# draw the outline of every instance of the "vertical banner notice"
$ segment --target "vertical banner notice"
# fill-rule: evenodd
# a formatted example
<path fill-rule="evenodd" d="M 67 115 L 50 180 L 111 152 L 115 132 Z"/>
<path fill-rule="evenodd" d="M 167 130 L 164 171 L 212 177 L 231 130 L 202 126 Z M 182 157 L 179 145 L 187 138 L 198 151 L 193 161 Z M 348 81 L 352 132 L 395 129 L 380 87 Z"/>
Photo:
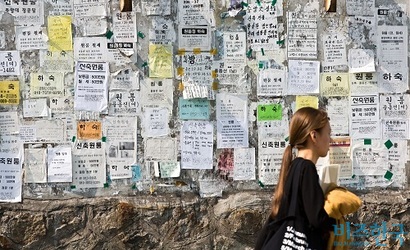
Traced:
<path fill-rule="evenodd" d="M 217 113 L 217 148 L 237 148 L 248 147 L 248 116 L 247 95 L 234 95 L 222 93 L 217 95 L 216 99 Z"/>
<path fill-rule="evenodd" d="M 76 67 L 75 82 L 75 95 L 74 110 L 101 112 L 107 108 L 108 98 L 108 92 L 107 87 L 109 72 L 109 68 L 108 63 L 78 62 Z"/>

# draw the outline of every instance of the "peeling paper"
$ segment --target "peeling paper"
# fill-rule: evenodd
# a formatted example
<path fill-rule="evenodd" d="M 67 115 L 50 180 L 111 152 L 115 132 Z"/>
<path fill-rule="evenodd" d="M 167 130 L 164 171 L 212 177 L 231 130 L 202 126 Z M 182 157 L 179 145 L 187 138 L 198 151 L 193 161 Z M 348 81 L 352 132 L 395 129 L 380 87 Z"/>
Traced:
<path fill-rule="evenodd" d="M 222 197 L 222 194 L 223 190 L 225 187 L 224 183 L 219 180 L 209 180 L 201 179 L 203 180 L 199 180 L 199 193 L 201 198 L 220 197 Z"/>
<path fill-rule="evenodd" d="M 95 36 L 102 35 L 106 34 L 108 27 L 108 25 L 107 18 L 103 16 L 87 16 L 83 17 L 79 17 L 74 19 L 75 24 L 76 28 L 80 31 L 83 36 Z"/>
<path fill-rule="evenodd" d="M 24 150 L 25 155 L 24 170 L 24 182 L 27 183 L 46 183 L 47 181 L 46 158 L 47 157 L 46 150 L 45 148 L 28 148 Z"/>
<path fill-rule="evenodd" d="M 144 141 L 144 157 L 146 161 L 176 161 L 177 159 L 176 144 L 176 140 L 172 138 L 149 138 L 145 140 Z"/>

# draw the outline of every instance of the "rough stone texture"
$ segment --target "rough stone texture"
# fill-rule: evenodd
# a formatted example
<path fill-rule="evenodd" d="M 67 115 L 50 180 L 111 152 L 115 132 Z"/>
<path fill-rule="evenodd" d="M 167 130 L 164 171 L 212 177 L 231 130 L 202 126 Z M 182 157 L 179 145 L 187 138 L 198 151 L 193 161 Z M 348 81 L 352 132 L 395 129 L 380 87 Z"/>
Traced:
<path fill-rule="evenodd" d="M 0 249 L 205 249 L 252 249 L 257 233 L 266 217 L 270 206 L 271 189 L 236 193 L 226 193 L 220 198 L 201 198 L 191 193 L 185 193 L 179 196 L 169 194 L 149 196 L 145 194 L 140 196 L 100 198 L 77 198 L 62 200 L 25 200 L 20 204 L 1 204 L 0 209 Z M 406 232 L 410 232 L 410 191 L 380 191 L 360 194 L 364 204 L 360 211 L 348 218 L 350 222 L 365 223 L 368 230 L 371 224 L 387 222 L 387 231 L 398 232 L 398 227 L 392 227 L 393 224 L 403 223 Z M 403 236 L 404 241 L 401 247 L 399 241 L 393 239 L 391 234 L 387 233 L 387 239 L 380 242 L 387 246 L 379 247 L 374 237 L 357 238 L 358 243 L 367 241 L 368 246 L 355 249 L 410 249 L 410 238 L 408 233 Z"/>

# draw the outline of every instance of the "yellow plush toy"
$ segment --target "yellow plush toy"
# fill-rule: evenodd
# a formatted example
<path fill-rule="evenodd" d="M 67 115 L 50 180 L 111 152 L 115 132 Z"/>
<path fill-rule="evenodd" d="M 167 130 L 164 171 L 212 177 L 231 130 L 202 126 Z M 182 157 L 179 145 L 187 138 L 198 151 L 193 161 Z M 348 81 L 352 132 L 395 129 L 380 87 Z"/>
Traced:
<path fill-rule="evenodd" d="M 331 182 L 327 189 L 325 197 L 325 209 L 329 216 L 337 220 L 337 228 L 346 228 L 346 222 L 344 216 L 355 212 L 359 209 L 362 204 L 360 198 L 353 193 L 347 190 L 346 188 L 340 187 Z M 329 240 L 327 250 L 344 250 L 349 249 L 350 236 L 349 238 L 345 229 L 342 234 L 336 234 L 332 231 Z"/>

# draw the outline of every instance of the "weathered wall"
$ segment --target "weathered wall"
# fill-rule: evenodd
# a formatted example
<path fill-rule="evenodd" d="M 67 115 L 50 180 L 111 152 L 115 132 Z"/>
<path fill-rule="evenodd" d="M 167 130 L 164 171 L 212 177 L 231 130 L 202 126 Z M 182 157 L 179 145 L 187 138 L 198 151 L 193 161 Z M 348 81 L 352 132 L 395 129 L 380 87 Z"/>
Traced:
<path fill-rule="evenodd" d="M 52 200 L 26 200 L 20 205 L 3 204 L 0 209 L 1 218 L 0 237 L 0 249 L 162 249 L 166 250 L 171 249 L 252 249 L 258 232 L 269 210 L 271 190 L 245 191 L 238 193 L 226 193 L 220 198 L 201 198 L 197 195 L 185 193 L 162 195 L 151 195 L 144 193 L 130 197 L 77 198 Z M 387 222 L 387 232 L 398 232 L 398 228 L 391 225 L 403 223 L 408 233 L 410 222 L 410 193 L 402 191 L 380 191 L 376 193 L 362 193 L 363 207 L 348 220 L 352 223 L 366 224 L 366 229 L 370 230 L 371 225 Z M 393 238 L 391 234 L 387 234 L 386 240 L 379 240 L 386 247 L 381 247 L 369 232 L 368 236 L 356 237 L 354 242 L 362 246 L 351 249 L 398 250 L 410 249 L 410 234 L 403 235 L 403 244 Z"/>
<path fill-rule="evenodd" d="M 165 106 L 170 110 L 169 133 L 165 136 L 159 136 L 157 147 L 161 146 L 162 139 L 176 142 L 170 148 L 173 163 L 181 161 L 181 124 L 187 119 L 180 119 L 178 102 L 188 85 L 181 77 L 181 54 L 187 53 L 179 44 L 178 1 L 167 1 L 137 1 L 133 1 L 138 35 L 130 50 L 115 48 L 117 59 L 105 58 L 109 63 L 109 80 L 112 85 L 120 86 L 120 82 L 133 82 L 127 77 L 136 76 L 135 83 L 139 87 L 131 93 L 141 94 L 128 107 L 115 109 L 115 96 L 110 96 L 108 111 L 92 112 L 74 109 L 74 92 L 77 82 L 74 64 L 60 71 L 64 78 L 60 96 L 46 96 L 47 115 L 42 117 L 30 117 L 30 105 L 23 107 L 23 101 L 35 101 L 32 75 L 60 67 L 43 58 L 51 43 L 40 49 L 18 49 L 16 36 L 21 35 L 12 15 L 1 12 L 0 27 L 0 51 L 18 51 L 21 58 L 21 75 L 0 75 L 0 81 L 18 81 L 20 89 L 18 102 L 11 105 L 0 104 L 1 115 L 7 112 L 15 113 L 18 118 L 17 126 L 24 125 L 27 130 L 14 129 L 10 135 L 0 134 L 2 154 L 17 151 L 25 177 L 15 175 L 22 181 L 22 202 L 14 204 L 1 203 L 0 208 L 0 248 L 7 249 L 252 249 L 257 233 L 268 213 L 273 186 L 265 181 L 274 183 L 275 174 L 262 178 L 263 170 L 278 170 L 278 165 L 268 168 L 259 161 L 262 144 L 264 126 L 257 118 L 257 105 L 279 103 L 283 108 L 283 123 L 271 123 L 277 127 L 275 142 L 284 142 L 288 118 L 296 108 L 296 95 L 279 94 L 272 96 L 259 95 L 257 80 L 263 70 L 278 69 L 287 74 L 289 44 L 293 50 L 306 50 L 306 40 L 318 46 L 313 50 L 314 58 L 308 59 L 322 63 L 320 73 L 324 72 L 324 63 L 330 63 L 324 52 L 324 43 L 329 32 L 335 32 L 342 37 L 346 60 L 333 68 L 333 72 L 348 73 L 347 52 L 351 49 L 368 49 L 376 53 L 376 31 L 368 24 L 409 27 L 408 13 L 410 6 L 407 0 L 349 1 L 337 1 L 335 12 L 324 12 L 323 1 L 283 1 L 283 15 L 279 16 L 274 50 L 262 50 L 244 42 L 246 49 L 245 62 L 233 67 L 245 69 L 242 75 L 224 76 L 220 71 L 206 87 L 216 93 L 246 94 L 247 118 L 249 131 L 249 149 L 255 149 L 256 160 L 247 170 L 254 171 L 254 177 L 246 180 L 232 180 L 233 164 L 219 164 L 221 149 L 216 147 L 217 107 L 215 100 L 205 100 L 210 110 L 208 120 L 214 130 L 211 169 L 182 169 L 178 178 L 160 178 L 153 169 L 170 159 L 161 158 L 162 151 L 152 156 L 156 148 L 146 148 L 147 140 L 158 136 L 144 134 L 145 109 L 151 105 Z M 26 180 L 30 169 L 42 169 L 46 173 L 48 149 L 62 146 L 70 149 L 77 158 L 82 150 L 76 148 L 77 144 L 96 140 L 79 140 L 80 122 L 106 122 L 105 117 L 122 116 L 135 118 L 135 162 L 125 164 L 121 162 L 107 163 L 108 152 L 102 151 L 98 171 L 104 172 L 98 187 L 86 188 L 77 183 L 63 182 L 38 181 Z M 408 165 L 408 138 L 394 138 L 393 143 L 400 143 L 400 155 L 394 152 L 388 168 L 382 164 L 383 171 L 393 173 L 393 177 L 364 175 L 348 178 L 343 182 L 363 199 L 365 205 L 348 221 L 364 224 L 368 230 L 373 223 L 381 224 L 385 222 L 390 233 L 399 231 L 393 224 L 403 224 L 405 232 L 410 232 L 410 194 L 408 188 L 410 169 Z M 171 44 L 173 74 L 163 82 L 168 85 L 158 100 L 153 97 L 147 99 L 148 93 L 141 86 L 148 85 L 154 76 L 150 72 L 151 66 L 148 53 L 150 42 L 159 40 L 149 35 L 161 29 L 151 23 L 160 16 L 171 23 L 166 37 Z M 239 1 L 210 1 L 215 24 L 209 24 L 211 51 L 202 49 L 199 54 L 212 54 L 213 60 L 224 63 L 223 33 L 230 31 L 245 31 L 244 19 L 246 3 Z M 72 19 L 72 38 L 89 38 L 114 45 L 110 32 L 119 33 L 113 25 L 114 11 L 118 9 L 118 1 L 107 1 L 105 7 L 106 13 L 93 13 L 89 16 L 78 18 L 68 12 Z M 317 40 L 308 37 L 316 30 L 292 35 L 293 43 L 289 43 L 287 14 L 291 12 L 311 13 L 317 21 Z M 355 240 L 368 245 L 357 249 L 410 249 L 410 234 L 403 235 L 404 243 L 395 240 L 387 233 L 386 247 L 377 246 L 375 238 L 369 235 Z M 27 20 L 32 21 L 42 15 L 46 20 L 40 26 L 47 30 L 47 16 L 62 14 L 53 13 L 52 3 L 74 3 L 69 0 L 44 2 L 44 12 Z M 61 138 L 47 137 L 47 130 L 52 122 L 61 123 Z M 364 4 L 374 2 L 376 7 L 384 6 L 388 14 L 369 20 L 375 9 Z M 304 93 L 316 97 L 319 107 L 328 108 L 331 98 L 317 93 Z M 170 4 L 170 14 L 149 16 L 146 9 L 161 9 L 164 4 Z M 112 178 L 117 173 L 115 166 L 120 167 L 131 166 L 139 174 L 124 170 L 125 178 Z M 345 117 L 336 117 L 335 129 L 343 130 L 338 123 L 348 121 L 350 103 L 346 100 Z M 402 84 L 400 88 L 382 93 L 397 93 L 408 99 L 408 84 Z M 96 139 L 99 143 L 112 145 L 111 138 L 100 127 L 102 135 Z M 358 8 L 353 15 L 346 12 L 347 2 L 357 2 Z M 131 73 L 122 79 L 115 79 L 118 71 L 127 69 Z M 34 134 L 18 135 L 31 129 L 45 137 L 31 138 Z M 84 56 L 80 61 L 71 54 L 73 62 L 92 60 L 93 55 Z M 121 93 L 127 93 L 135 85 L 124 85 Z M 113 94 L 117 90 L 110 87 L 106 91 Z M 66 105 L 57 106 L 57 97 L 59 103 L 67 101 Z M 41 121 L 45 127 L 31 124 Z M 334 99 L 349 99 L 347 95 Z M 2 96 L 2 102 L 11 100 Z M 133 136 L 126 135 L 124 141 Z M 14 139 L 19 142 L 11 145 Z M 354 167 L 360 169 L 360 163 Z"/>

